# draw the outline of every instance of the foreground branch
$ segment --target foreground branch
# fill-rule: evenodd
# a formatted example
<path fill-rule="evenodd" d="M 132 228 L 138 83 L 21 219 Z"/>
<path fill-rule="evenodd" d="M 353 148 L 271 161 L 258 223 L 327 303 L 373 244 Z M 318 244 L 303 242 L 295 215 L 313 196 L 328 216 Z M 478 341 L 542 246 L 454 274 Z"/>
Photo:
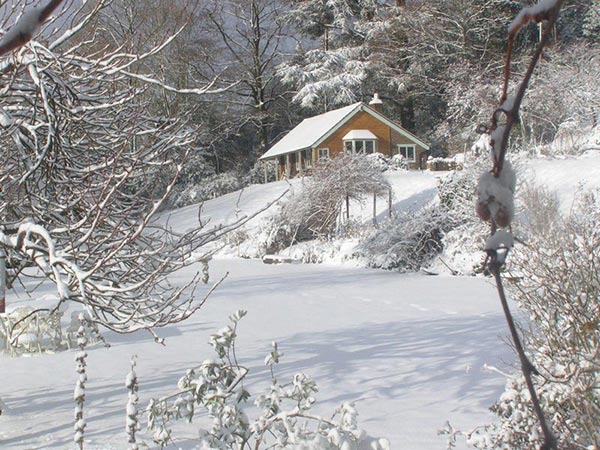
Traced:
<path fill-rule="evenodd" d="M 511 24 L 509 28 L 507 57 L 505 63 L 503 89 L 499 105 L 492 117 L 490 131 L 490 148 L 493 160 L 493 169 L 480 177 L 478 189 L 477 212 L 481 219 L 491 223 L 491 232 L 486 245 L 488 266 L 495 279 L 499 296 L 514 345 L 521 364 L 521 369 L 530 395 L 533 408 L 540 424 L 544 439 L 541 450 L 557 450 L 557 441 L 545 418 L 532 377 L 539 374 L 527 356 L 524 349 L 506 298 L 501 273 L 501 269 L 514 243 L 513 234 L 500 228 L 510 229 L 514 213 L 514 195 L 516 178 L 510 163 L 505 161 L 508 145 L 508 141 L 513 125 L 519 121 L 519 110 L 532 74 L 541 57 L 543 50 L 549 39 L 550 33 L 559 15 L 563 0 L 544 0 L 528 8 L 524 8 Z M 546 29 L 539 43 L 523 78 L 518 86 L 514 96 L 509 97 L 507 93 L 511 71 L 511 60 L 514 39 L 521 28 L 531 21 L 541 22 L 547 21 Z"/>

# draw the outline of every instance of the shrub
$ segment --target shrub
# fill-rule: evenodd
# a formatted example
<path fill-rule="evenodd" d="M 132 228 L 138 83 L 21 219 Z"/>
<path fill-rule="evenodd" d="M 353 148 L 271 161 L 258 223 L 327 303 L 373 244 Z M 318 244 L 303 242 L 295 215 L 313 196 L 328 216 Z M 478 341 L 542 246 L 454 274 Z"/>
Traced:
<path fill-rule="evenodd" d="M 217 175 L 210 175 L 203 179 L 201 182 L 187 185 L 180 193 L 173 196 L 171 202 L 171 207 L 181 207 L 205 201 L 211 199 L 242 189 L 245 185 L 244 179 L 236 172 L 231 171 L 222 173 Z"/>
<path fill-rule="evenodd" d="M 425 208 L 416 212 L 408 211 L 396 214 L 380 228 L 361 242 L 358 249 L 358 253 L 367 259 L 367 263 L 369 267 L 398 270 L 403 272 L 410 271 L 417 271 L 421 268 L 430 264 L 431 260 L 442 250 L 442 239 L 445 233 L 450 227 L 449 217 L 446 210 L 437 206 Z"/>
<path fill-rule="evenodd" d="M 299 241 L 333 235 L 336 231 L 343 204 L 347 199 L 363 201 L 367 194 L 387 194 L 390 188 L 389 182 L 383 177 L 379 159 L 375 158 L 366 158 L 362 155 L 355 156 L 347 155 L 342 155 L 331 160 L 321 161 L 316 165 L 312 176 L 304 181 L 303 189 L 298 193 L 292 196 L 282 211 L 283 220 L 294 232 L 295 240 Z"/>
<path fill-rule="evenodd" d="M 256 449 L 310 449 L 335 450 L 340 449 L 375 450 L 389 450 L 390 446 L 386 439 L 372 438 L 358 427 L 356 409 L 352 403 L 343 403 L 329 419 L 314 415 L 311 410 L 315 402 L 316 384 L 307 374 L 297 373 L 289 383 L 282 384 L 275 378 L 274 367 L 283 356 L 276 343 L 272 343 L 272 349 L 265 359 L 265 365 L 270 367 L 271 383 L 266 392 L 255 397 L 254 403 L 259 412 L 258 416 L 252 420 L 248 400 L 252 397 L 244 384 L 249 370 L 238 363 L 236 341 L 239 321 L 245 316 L 246 311 L 239 311 L 230 317 L 230 324 L 210 337 L 210 343 L 218 358 L 205 361 L 197 367 L 189 370 L 178 382 L 178 391 L 170 396 L 152 400 L 148 408 L 149 428 L 154 431 L 154 440 L 163 448 L 172 437 L 171 422 L 180 418 L 190 422 L 199 411 L 208 415 L 210 426 L 200 431 L 199 448 L 229 450 Z"/>

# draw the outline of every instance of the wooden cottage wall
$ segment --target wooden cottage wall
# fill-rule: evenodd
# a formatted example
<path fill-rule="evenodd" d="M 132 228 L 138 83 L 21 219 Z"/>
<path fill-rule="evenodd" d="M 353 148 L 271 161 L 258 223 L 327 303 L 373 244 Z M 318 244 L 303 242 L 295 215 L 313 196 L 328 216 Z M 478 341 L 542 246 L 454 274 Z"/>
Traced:
<path fill-rule="evenodd" d="M 419 169 L 419 164 L 420 158 L 422 153 L 426 151 L 426 149 L 418 144 L 410 138 L 403 135 L 394 130 L 391 130 L 391 148 L 394 149 L 400 144 L 411 145 L 415 145 L 415 154 L 416 162 L 409 165 L 411 169 Z M 396 154 L 393 151 L 392 154 Z"/>
<path fill-rule="evenodd" d="M 343 125 L 327 139 L 318 146 L 320 148 L 330 148 L 330 157 L 334 157 L 343 151 L 343 137 L 349 132 L 353 130 L 368 130 L 377 136 L 377 151 L 386 155 L 391 156 L 391 128 L 364 111 L 361 111 Z"/>

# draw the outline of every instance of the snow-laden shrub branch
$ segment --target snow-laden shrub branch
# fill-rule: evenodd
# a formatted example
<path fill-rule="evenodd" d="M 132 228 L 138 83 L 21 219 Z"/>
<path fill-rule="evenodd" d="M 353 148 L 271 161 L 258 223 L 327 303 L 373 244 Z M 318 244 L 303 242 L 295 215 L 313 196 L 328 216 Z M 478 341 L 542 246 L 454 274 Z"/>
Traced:
<path fill-rule="evenodd" d="M 174 286 L 168 282 L 168 275 L 184 267 L 206 261 L 208 257 L 199 250 L 203 245 L 220 237 L 237 225 L 206 229 L 198 228 L 188 233 L 176 233 L 158 224 L 157 217 L 173 190 L 189 156 L 193 151 L 198 129 L 191 125 L 191 112 L 182 112 L 174 118 L 157 115 L 150 92 L 157 80 L 141 70 L 181 32 L 180 27 L 139 53 L 129 53 L 119 44 L 104 44 L 97 33 L 86 34 L 84 26 L 94 21 L 112 5 L 109 0 L 100 0 L 92 5 L 71 3 L 53 16 L 32 14 L 41 20 L 48 19 L 37 38 L 0 62 L 0 73 L 5 81 L 0 101 L 0 184 L 2 191 L 0 206 L 0 242 L 15 267 L 35 266 L 57 286 L 58 302 L 73 301 L 83 304 L 94 321 L 120 333 L 162 326 L 185 319 L 202 305 L 210 288 L 195 296 L 203 277 L 200 271 L 185 286 Z M 3 21 L 20 23 L 19 14 L 29 17 L 23 2 L 15 2 L 10 14 L 3 16 Z M 192 92 L 198 94 L 212 89 L 207 85 Z M 24 277 L 26 272 L 18 270 L 11 275 Z M 51 310 L 59 305 L 47 305 Z"/>
<path fill-rule="evenodd" d="M 173 438 L 170 424 L 172 420 L 183 419 L 191 423 L 196 414 L 207 413 L 211 426 L 200 431 L 200 448 L 229 450 L 256 449 L 287 449 L 310 448 L 326 450 L 348 449 L 367 450 L 390 450 L 389 442 L 385 439 L 372 438 L 358 427 L 356 410 L 353 404 L 345 403 L 335 411 L 331 419 L 318 416 L 310 411 L 315 402 L 316 384 L 310 377 L 302 373 L 295 374 L 290 382 L 282 384 L 275 377 L 274 368 L 283 355 L 275 342 L 265 360 L 265 365 L 270 366 L 271 384 L 267 392 L 255 396 L 254 404 L 259 414 L 251 419 L 249 400 L 251 395 L 244 385 L 248 372 L 247 368 L 239 364 L 236 354 L 237 329 L 240 321 L 245 315 L 246 311 L 239 311 L 230 317 L 230 324 L 209 338 L 218 359 L 210 359 L 190 370 L 179 380 L 177 392 L 169 396 L 152 400 L 147 408 L 149 429 L 154 431 L 154 439 L 162 448 Z"/>
<path fill-rule="evenodd" d="M 138 404 L 139 399 L 138 394 L 139 387 L 138 382 L 137 375 L 135 371 L 136 361 L 136 356 L 134 355 L 131 360 L 131 368 L 126 377 L 125 386 L 128 391 L 128 400 L 126 408 L 126 432 L 128 436 L 129 450 L 138 450 L 139 448 L 136 437 L 136 433 L 140 430 Z"/>
<path fill-rule="evenodd" d="M 383 175 L 381 169 L 374 158 L 369 158 L 362 155 L 355 156 L 347 155 L 341 155 L 331 160 L 321 160 L 316 164 L 311 177 L 304 180 L 304 185 L 299 193 L 292 196 L 282 211 L 283 221 L 295 236 L 296 241 L 331 235 L 335 232 L 340 219 L 341 209 L 346 199 L 364 201 L 367 195 L 387 195 L 391 186 Z"/>

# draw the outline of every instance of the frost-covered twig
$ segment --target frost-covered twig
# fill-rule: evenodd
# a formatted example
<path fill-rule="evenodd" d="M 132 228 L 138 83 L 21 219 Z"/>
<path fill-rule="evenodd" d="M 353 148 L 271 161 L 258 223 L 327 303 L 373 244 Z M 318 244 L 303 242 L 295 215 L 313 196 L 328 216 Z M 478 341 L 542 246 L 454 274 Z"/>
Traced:
<path fill-rule="evenodd" d="M 542 450 L 557 449 L 557 441 L 545 418 L 532 377 L 538 373 L 526 354 L 516 327 L 505 293 L 501 273 L 506 258 L 514 243 L 511 232 L 497 228 L 510 228 L 514 212 L 514 195 L 515 177 L 512 167 L 505 160 L 510 133 L 513 126 L 519 120 L 519 109 L 530 79 L 549 38 L 551 30 L 559 15 L 563 0 L 542 0 L 535 5 L 522 10 L 509 27 L 509 43 L 505 65 L 503 89 L 499 108 L 493 113 L 490 130 L 490 148 L 493 160 L 493 167 L 491 172 L 483 174 L 480 179 L 478 189 L 477 212 L 482 220 L 491 222 L 491 235 L 486 244 L 489 268 L 495 279 L 499 296 L 514 345 L 518 355 L 533 407 L 540 424 L 544 438 Z M 532 20 L 539 21 L 548 20 L 546 29 L 538 45 L 526 72 L 518 87 L 514 96 L 509 97 L 507 91 L 509 82 L 513 41 L 520 29 Z"/>

